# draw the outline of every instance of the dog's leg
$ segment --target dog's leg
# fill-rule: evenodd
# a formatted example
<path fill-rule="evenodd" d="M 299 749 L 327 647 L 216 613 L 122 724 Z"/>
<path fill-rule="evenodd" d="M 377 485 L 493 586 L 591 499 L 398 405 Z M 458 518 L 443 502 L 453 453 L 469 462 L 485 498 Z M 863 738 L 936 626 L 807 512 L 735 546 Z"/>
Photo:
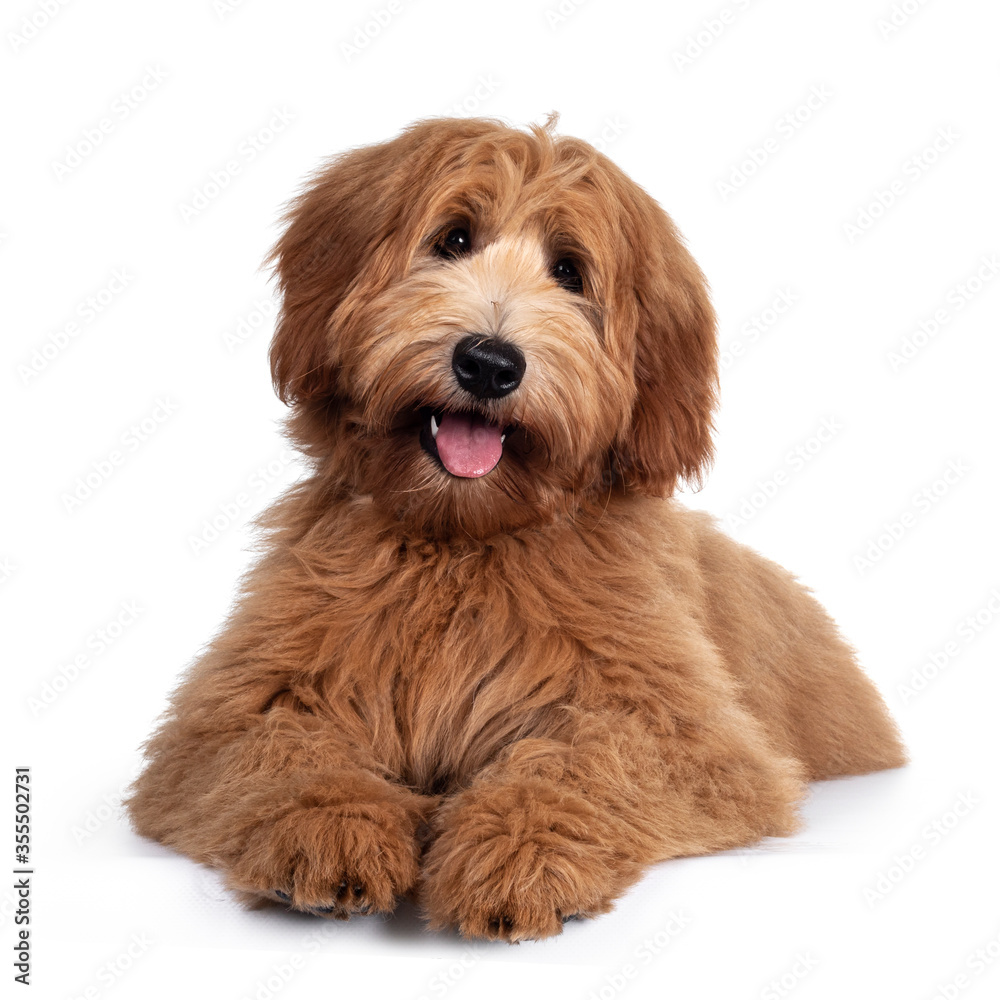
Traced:
<path fill-rule="evenodd" d="M 392 910 L 397 896 L 411 890 L 418 872 L 417 831 L 433 799 L 418 795 L 399 782 L 373 750 L 371 731 L 345 698 L 333 706 L 322 698 L 323 667 L 336 652 L 327 650 L 332 602 L 290 585 L 248 600 L 175 695 L 169 717 L 146 746 L 147 766 L 136 782 L 127 805 L 136 831 L 221 870 L 229 886 L 256 900 L 270 900 L 336 917 L 356 912 Z"/>
<path fill-rule="evenodd" d="M 179 722 L 165 726 L 151 744 L 151 763 L 138 781 L 129 807 L 137 832 L 156 839 L 222 871 L 230 888 L 241 892 L 246 899 L 281 901 L 292 907 L 334 917 L 394 909 L 396 897 L 409 891 L 416 880 L 419 854 L 416 831 L 432 801 L 357 763 L 358 751 L 339 738 L 329 721 L 280 706 L 271 708 L 243 732 L 196 732 Z"/>
<path fill-rule="evenodd" d="M 479 774 L 469 787 L 446 800 L 432 821 L 437 836 L 424 861 L 421 896 L 433 927 L 456 925 L 464 935 L 515 941 L 556 935 L 567 918 L 605 913 L 648 864 L 668 858 L 748 845 L 767 835 L 788 835 L 797 827 L 796 804 L 804 790 L 798 764 L 773 753 L 756 722 L 732 702 L 700 720 L 674 718 L 672 725 L 658 726 L 636 714 L 566 711 L 569 720 L 557 738 L 528 738 L 515 743 L 505 756 Z"/>

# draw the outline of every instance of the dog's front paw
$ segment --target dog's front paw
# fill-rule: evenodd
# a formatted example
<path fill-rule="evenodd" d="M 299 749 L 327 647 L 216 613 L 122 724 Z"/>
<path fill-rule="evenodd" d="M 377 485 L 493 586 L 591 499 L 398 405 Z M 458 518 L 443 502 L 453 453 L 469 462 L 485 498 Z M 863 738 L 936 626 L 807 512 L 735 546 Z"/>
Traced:
<path fill-rule="evenodd" d="M 549 937 L 560 933 L 566 919 L 594 916 L 612 909 L 612 900 L 626 884 L 610 844 L 604 842 L 597 812 L 581 797 L 559 791 L 548 783 L 542 781 L 496 787 L 482 787 L 462 793 L 444 807 L 435 821 L 439 832 L 424 861 L 421 898 L 432 927 L 457 926 L 464 937 L 500 939 L 512 942 Z"/>
<path fill-rule="evenodd" d="M 356 913 L 391 912 L 398 897 L 411 889 L 417 877 L 419 853 L 410 816 L 395 804 L 354 803 L 296 808 L 259 826 L 249 837 L 240 853 L 224 866 L 229 885 L 251 899 L 282 903 L 290 908 L 342 920 Z"/>

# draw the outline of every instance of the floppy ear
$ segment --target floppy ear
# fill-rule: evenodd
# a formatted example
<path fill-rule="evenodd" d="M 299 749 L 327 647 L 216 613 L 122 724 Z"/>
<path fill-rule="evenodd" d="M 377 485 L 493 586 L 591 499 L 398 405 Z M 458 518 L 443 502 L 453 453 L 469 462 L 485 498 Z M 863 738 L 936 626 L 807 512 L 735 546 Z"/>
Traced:
<path fill-rule="evenodd" d="M 651 495 L 670 495 L 681 478 L 697 482 L 712 456 L 712 413 L 717 401 L 718 374 L 715 314 L 709 299 L 706 281 L 670 220 L 652 199 L 643 199 L 637 231 L 641 241 L 634 266 L 636 325 L 635 383 L 638 390 L 631 423 L 616 443 L 616 466 L 626 485 Z"/>
<path fill-rule="evenodd" d="M 313 175 L 285 212 L 286 229 L 269 254 L 282 295 L 282 309 L 270 349 L 271 375 L 276 392 L 283 402 L 294 403 L 328 397 L 336 393 L 334 347 L 329 329 L 330 316 L 358 278 L 382 235 L 392 226 L 390 201 L 384 195 L 399 161 L 383 144 L 354 150 L 333 159 Z"/>

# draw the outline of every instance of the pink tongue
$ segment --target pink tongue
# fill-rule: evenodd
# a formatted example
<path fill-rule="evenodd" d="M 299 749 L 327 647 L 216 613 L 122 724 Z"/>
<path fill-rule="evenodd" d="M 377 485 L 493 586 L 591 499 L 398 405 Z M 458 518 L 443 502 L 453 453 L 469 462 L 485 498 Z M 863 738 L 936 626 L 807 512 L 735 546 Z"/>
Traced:
<path fill-rule="evenodd" d="M 440 460 L 447 470 L 454 475 L 467 478 L 481 477 L 491 471 L 499 461 L 502 454 L 502 429 L 477 415 L 445 413 L 441 419 L 435 442 Z"/>

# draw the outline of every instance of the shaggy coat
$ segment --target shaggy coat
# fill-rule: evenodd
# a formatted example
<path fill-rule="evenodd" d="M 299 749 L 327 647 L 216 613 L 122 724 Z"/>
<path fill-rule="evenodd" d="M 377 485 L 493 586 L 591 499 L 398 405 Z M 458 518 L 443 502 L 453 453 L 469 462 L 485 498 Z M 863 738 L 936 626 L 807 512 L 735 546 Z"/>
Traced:
<path fill-rule="evenodd" d="M 177 689 L 128 804 L 136 830 L 219 870 L 243 897 L 335 917 L 390 911 L 401 894 L 418 898 L 432 927 L 456 926 L 465 936 L 520 940 L 557 934 L 566 918 L 604 913 L 651 863 L 791 834 L 807 781 L 901 765 L 905 754 L 884 705 L 823 610 L 788 573 L 720 533 L 707 516 L 688 511 L 669 498 L 680 481 L 696 479 L 711 458 L 711 416 L 716 397 L 715 321 L 703 277 L 667 216 L 647 194 L 588 144 L 537 127 L 525 133 L 492 121 L 440 119 L 417 123 L 389 142 L 348 152 L 321 169 L 291 206 L 273 257 L 284 301 L 270 356 L 276 390 L 291 407 L 289 434 L 311 462 L 311 473 L 266 514 L 267 546 L 226 626 Z M 464 350 L 500 350 L 506 383 L 474 381 Z"/>

